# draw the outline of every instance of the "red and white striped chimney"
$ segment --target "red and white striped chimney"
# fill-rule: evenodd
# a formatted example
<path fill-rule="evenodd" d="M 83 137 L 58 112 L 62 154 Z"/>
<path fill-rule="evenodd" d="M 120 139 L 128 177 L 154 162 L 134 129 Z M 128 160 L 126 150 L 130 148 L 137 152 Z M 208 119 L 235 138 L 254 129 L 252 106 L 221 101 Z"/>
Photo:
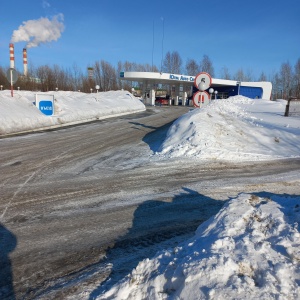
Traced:
<path fill-rule="evenodd" d="M 10 68 L 15 68 L 15 64 L 14 51 L 14 44 L 10 43 L 9 45 L 10 57 Z"/>
<path fill-rule="evenodd" d="M 25 48 L 23 48 L 23 62 L 24 72 L 24 76 L 27 76 L 28 75 L 28 71 L 27 58 L 27 49 Z"/>

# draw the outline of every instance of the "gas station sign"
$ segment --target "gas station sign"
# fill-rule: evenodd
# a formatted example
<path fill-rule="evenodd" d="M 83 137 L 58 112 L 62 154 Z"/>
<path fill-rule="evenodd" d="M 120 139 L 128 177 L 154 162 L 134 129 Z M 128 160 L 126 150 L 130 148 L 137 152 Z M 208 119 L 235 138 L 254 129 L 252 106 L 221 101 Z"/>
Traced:
<path fill-rule="evenodd" d="M 54 115 L 54 95 L 44 94 L 36 94 L 36 106 L 41 112 L 47 116 L 51 116 Z"/>

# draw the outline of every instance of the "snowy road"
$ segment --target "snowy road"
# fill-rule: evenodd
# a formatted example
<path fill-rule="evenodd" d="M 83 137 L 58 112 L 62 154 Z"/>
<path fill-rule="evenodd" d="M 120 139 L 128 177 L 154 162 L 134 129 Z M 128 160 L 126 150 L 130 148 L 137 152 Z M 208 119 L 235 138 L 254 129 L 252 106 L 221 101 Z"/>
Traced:
<path fill-rule="evenodd" d="M 255 192 L 292 193 L 298 189 L 297 181 L 300 176 L 300 160 L 287 160 L 268 162 L 235 164 L 221 162 L 207 163 L 186 159 L 163 160 L 153 155 L 153 151 L 157 151 L 171 122 L 189 109 L 182 107 L 149 108 L 147 112 L 69 128 L 0 140 L 0 176 L 1 188 L 0 209 L 1 225 L 10 237 L 10 255 L 12 270 L 6 269 L 7 279 L 12 272 L 14 292 L 17 299 L 60 299 L 85 289 L 92 295 L 97 295 L 103 287 L 95 288 L 112 272 L 108 286 L 131 271 L 143 257 L 151 257 L 160 248 L 174 245 L 193 233 L 201 222 L 217 212 L 226 200 L 242 192 Z"/>

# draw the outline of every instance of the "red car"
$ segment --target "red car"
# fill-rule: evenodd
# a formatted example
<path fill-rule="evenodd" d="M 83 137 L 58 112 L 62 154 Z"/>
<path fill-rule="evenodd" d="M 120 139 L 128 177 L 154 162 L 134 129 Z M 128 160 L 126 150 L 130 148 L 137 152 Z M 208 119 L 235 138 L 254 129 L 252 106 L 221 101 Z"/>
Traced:
<path fill-rule="evenodd" d="M 156 97 L 155 104 L 158 105 L 169 105 L 169 100 L 168 98 L 160 97 Z"/>

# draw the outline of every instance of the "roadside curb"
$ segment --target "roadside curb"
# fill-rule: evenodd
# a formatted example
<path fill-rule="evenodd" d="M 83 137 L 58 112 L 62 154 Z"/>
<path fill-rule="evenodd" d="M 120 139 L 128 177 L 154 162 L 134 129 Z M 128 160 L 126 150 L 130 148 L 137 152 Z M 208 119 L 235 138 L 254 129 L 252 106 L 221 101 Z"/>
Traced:
<path fill-rule="evenodd" d="M 146 111 L 146 109 L 141 110 L 130 111 L 111 115 L 107 115 L 99 117 L 95 117 L 93 118 L 76 121 L 60 124 L 53 125 L 49 126 L 36 128 L 28 130 L 9 133 L 8 133 L 0 135 L 0 139 L 2 139 L 15 136 L 38 132 L 51 130 L 77 125 L 93 122 L 100 120 L 116 117 L 126 115 L 142 112 Z"/>

